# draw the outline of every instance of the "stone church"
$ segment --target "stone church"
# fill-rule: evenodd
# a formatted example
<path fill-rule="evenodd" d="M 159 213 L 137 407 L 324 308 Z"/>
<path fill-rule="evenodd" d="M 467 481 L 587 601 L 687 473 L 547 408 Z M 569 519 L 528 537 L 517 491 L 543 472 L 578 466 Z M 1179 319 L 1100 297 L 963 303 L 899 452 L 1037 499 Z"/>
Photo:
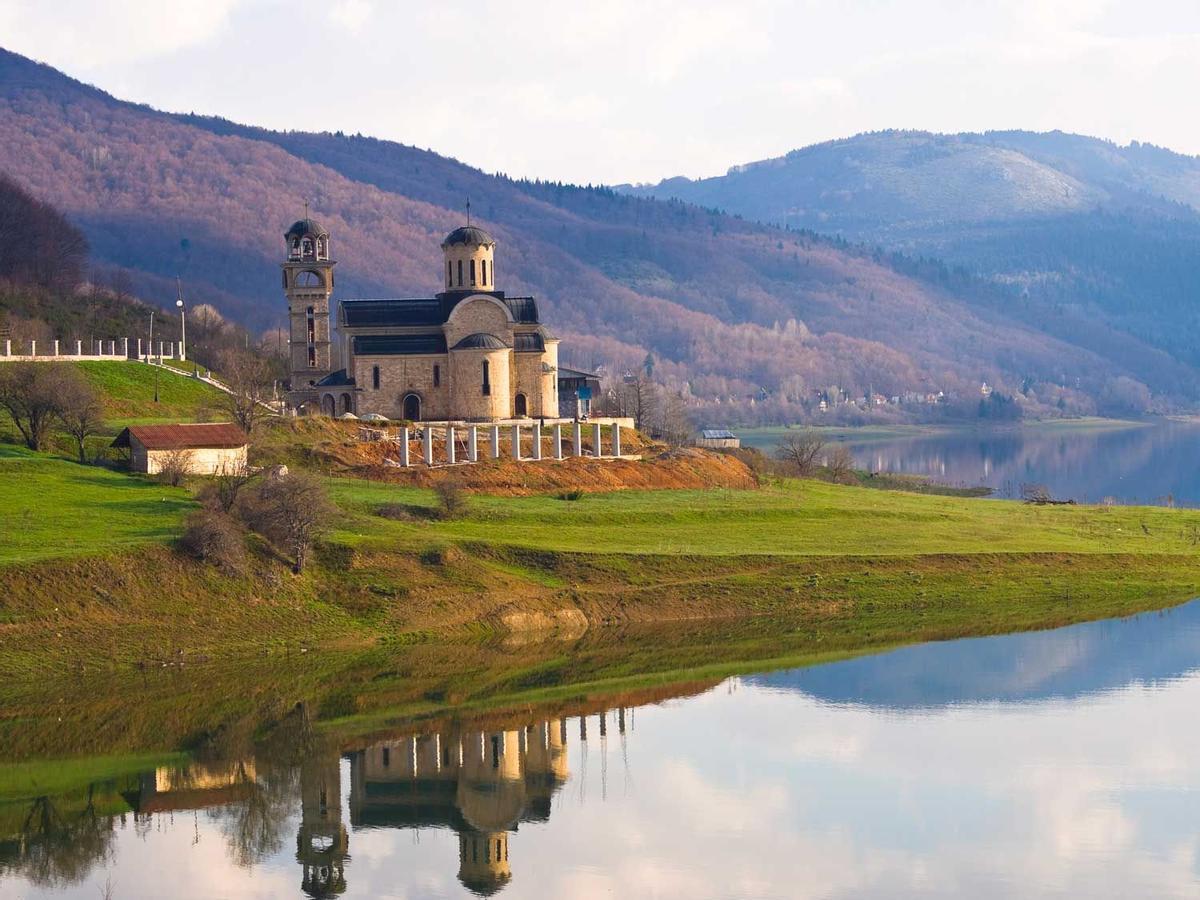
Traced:
<path fill-rule="evenodd" d="M 542 324 L 535 298 L 510 296 L 496 288 L 495 241 L 486 231 L 470 224 L 453 230 L 442 242 L 444 290 L 431 297 L 411 299 L 344 299 L 337 302 L 335 329 L 330 320 L 330 301 L 335 283 L 328 231 L 309 217 L 296 221 L 286 233 L 287 259 L 281 264 L 290 320 L 290 404 L 302 413 L 381 415 L 391 419 L 494 422 L 522 418 L 587 418 L 597 376 L 558 367 L 558 342 Z M 335 357 L 345 365 L 334 371 Z"/>

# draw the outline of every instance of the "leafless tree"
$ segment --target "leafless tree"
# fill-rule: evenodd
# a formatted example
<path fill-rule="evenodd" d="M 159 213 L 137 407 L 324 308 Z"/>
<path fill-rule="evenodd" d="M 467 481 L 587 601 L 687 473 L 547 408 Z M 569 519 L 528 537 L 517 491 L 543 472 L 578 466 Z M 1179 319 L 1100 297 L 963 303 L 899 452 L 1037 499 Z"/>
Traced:
<path fill-rule="evenodd" d="M 12 362 L 0 365 L 0 407 L 6 411 L 21 434 L 27 447 L 34 451 L 42 450 L 52 425 L 60 411 L 69 375 L 65 363 Z"/>
<path fill-rule="evenodd" d="M 657 437 L 673 447 L 681 446 L 688 442 L 693 430 L 682 396 L 675 391 L 664 390 L 658 406 L 655 425 L 653 431 Z"/>
<path fill-rule="evenodd" d="M 775 457 L 793 469 L 795 474 L 801 477 L 810 477 L 816 470 L 818 461 L 825 447 L 825 441 L 814 432 L 808 431 L 797 434 L 785 435 L 776 446 Z"/>
<path fill-rule="evenodd" d="M 174 487 L 180 487 L 192 470 L 194 455 L 192 450 L 180 448 L 165 451 L 159 464 L 157 476 L 161 483 Z"/>
<path fill-rule="evenodd" d="M 842 445 L 833 449 L 826 459 L 825 465 L 830 480 L 839 483 L 845 483 L 851 481 L 853 477 L 854 463 L 853 455 L 849 447 Z"/>
<path fill-rule="evenodd" d="M 641 374 L 625 376 L 618 391 L 623 415 L 633 416 L 636 430 L 642 431 L 648 428 L 658 407 L 658 386 Z"/>
<path fill-rule="evenodd" d="M 252 527 L 292 554 L 294 560 L 293 571 L 298 574 L 302 572 L 313 544 L 318 537 L 328 529 L 336 514 L 336 508 L 330 500 L 322 483 L 306 472 L 263 481 L 241 506 L 248 521 Z"/>
<path fill-rule="evenodd" d="M 86 462 L 86 442 L 88 437 L 100 433 L 104 425 L 104 408 L 99 394 L 76 369 L 69 369 L 63 373 L 63 383 L 57 411 L 57 416 L 64 429 L 75 441 L 80 463 Z"/>
<path fill-rule="evenodd" d="M 251 433 L 254 426 L 269 411 L 264 405 L 272 396 L 272 375 L 269 362 L 262 357 L 245 351 L 231 349 L 222 353 L 219 360 L 220 376 L 231 391 L 224 399 L 226 411 L 247 433 Z"/>
<path fill-rule="evenodd" d="M 254 479 L 255 472 L 245 461 L 223 465 L 200 490 L 199 498 L 204 506 L 229 514 L 234 510 L 239 494 Z"/>

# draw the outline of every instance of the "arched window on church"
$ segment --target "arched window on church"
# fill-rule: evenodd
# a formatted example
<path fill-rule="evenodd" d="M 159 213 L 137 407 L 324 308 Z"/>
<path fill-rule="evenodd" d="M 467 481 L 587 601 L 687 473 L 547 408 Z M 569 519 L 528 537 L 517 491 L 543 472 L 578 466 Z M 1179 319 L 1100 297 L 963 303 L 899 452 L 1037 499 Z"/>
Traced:
<path fill-rule="evenodd" d="M 476 286 L 476 261 L 471 258 L 469 267 L 470 271 L 470 282 L 471 286 Z"/>
<path fill-rule="evenodd" d="M 458 260 L 457 267 L 457 282 L 459 287 L 463 286 L 463 265 L 462 260 Z"/>
<path fill-rule="evenodd" d="M 436 364 L 433 367 L 433 387 L 440 387 L 440 366 Z"/>
<path fill-rule="evenodd" d="M 486 287 L 488 284 L 487 260 L 481 260 L 481 285 Z"/>
<path fill-rule="evenodd" d="M 482 363 L 482 394 L 485 396 L 490 396 L 491 392 L 490 377 L 490 367 L 489 362 L 485 360 Z"/>
<path fill-rule="evenodd" d="M 372 371 L 372 382 L 374 390 L 379 390 L 381 385 L 381 374 L 379 365 L 374 365 Z"/>
<path fill-rule="evenodd" d="M 446 287 L 450 289 L 453 285 L 453 265 L 451 261 L 447 259 Z"/>

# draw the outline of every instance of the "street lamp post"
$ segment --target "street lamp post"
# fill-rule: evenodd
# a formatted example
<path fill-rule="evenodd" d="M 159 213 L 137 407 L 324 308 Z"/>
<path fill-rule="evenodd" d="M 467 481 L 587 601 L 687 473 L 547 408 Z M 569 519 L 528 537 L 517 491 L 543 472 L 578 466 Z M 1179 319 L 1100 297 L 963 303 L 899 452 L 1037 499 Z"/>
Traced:
<path fill-rule="evenodd" d="M 186 361 L 186 309 L 182 294 L 181 283 L 177 276 L 177 298 L 176 305 L 180 312 L 181 326 L 180 361 Z"/>

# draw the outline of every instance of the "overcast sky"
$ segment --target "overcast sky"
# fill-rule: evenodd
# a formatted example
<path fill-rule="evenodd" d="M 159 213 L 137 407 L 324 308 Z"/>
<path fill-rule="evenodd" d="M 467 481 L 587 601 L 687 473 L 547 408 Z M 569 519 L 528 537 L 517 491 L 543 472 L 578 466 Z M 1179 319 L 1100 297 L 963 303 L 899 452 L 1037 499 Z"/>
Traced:
<path fill-rule="evenodd" d="M 598 2 L 303 0 L 0 0 L 0 45 L 43 61 L 120 97 L 173 111 L 207 113 L 273 128 L 359 132 L 436 150 L 489 171 L 579 182 L 653 181 L 673 175 L 703 176 L 819 141 L 887 127 L 954 131 L 1004 128 L 1061 129 L 1127 141 L 1141 140 L 1200 155 L 1200 118 L 1194 111 L 1200 78 L 1200 3 L 1195 0 L 708 0 L 605 0 Z"/>

